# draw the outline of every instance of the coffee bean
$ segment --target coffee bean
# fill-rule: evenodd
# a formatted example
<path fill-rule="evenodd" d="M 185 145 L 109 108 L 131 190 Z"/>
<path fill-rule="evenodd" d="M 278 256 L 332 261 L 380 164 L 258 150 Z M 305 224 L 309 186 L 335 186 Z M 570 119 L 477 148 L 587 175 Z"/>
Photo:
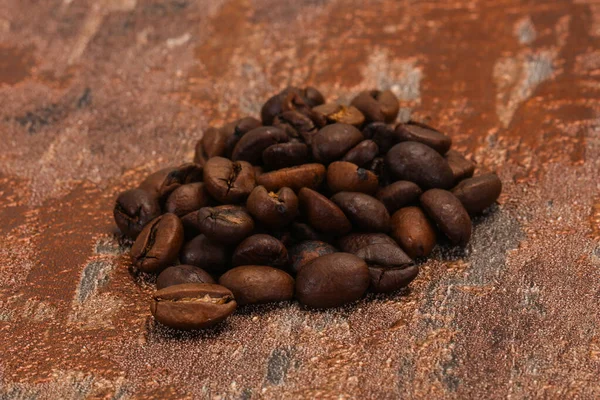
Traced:
<path fill-rule="evenodd" d="M 490 206 L 496 201 L 500 194 L 502 189 L 502 183 L 496 174 L 490 173 L 463 180 L 456 187 L 452 189 L 452 193 L 458 198 L 469 214 L 476 214 L 481 212 Z"/>
<path fill-rule="evenodd" d="M 133 264 L 143 272 L 157 272 L 176 261 L 180 249 L 183 243 L 183 226 L 177 215 L 168 213 L 158 217 L 146 225 L 136 240 L 131 249 L 131 255 L 133 260 Z"/>
<path fill-rule="evenodd" d="M 369 165 L 377 155 L 379 153 L 379 149 L 377 145 L 374 141 L 370 140 L 364 140 L 358 144 L 348 151 L 342 160 L 345 161 L 350 162 L 359 166 L 364 167 Z"/>
<path fill-rule="evenodd" d="M 400 208 L 417 201 L 422 193 L 422 190 L 415 183 L 407 181 L 398 181 L 379 189 L 376 196 L 387 208 L 388 212 L 392 213 Z"/>
<path fill-rule="evenodd" d="M 274 302 L 287 301 L 292 299 L 294 294 L 294 279 L 287 273 L 279 269 L 267 266 L 253 265 L 246 265 L 238 267 L 232 269 L 220 277 L 219 283 L 232 291 L 239 305 L 254 304 L 261 304 Z"/>
<path fill-rule="evenodd" d="M 383 122 L 372 122 L 364 127 L 362 131 L 363 135 L 366 139 L 370 139 L 376 143 L 379 149 L 379 154 L 385 154 L 390 150 L 392 146 L 399 142 L 393 128 L 389 125 Z"/>
<path fill-rule="evenodd" d="M 330 199 L 339 206 L 346 215 L 358 228 L 366 231 L 379 232 L 386 232 L 390 230 L 390 217 L 384 205 L 379 201 L 373 197 L 363 193 L 353 192 L 339 192 Z"/>
<path fill-rule="evenodd" d="M 362 133 L 354 126 L 346 124 L 336 123 L 337 124 L 328 125 L 318 131 L 318 133 L 313 137 L 312 144 L 312 152 L 315 159 L 320 162 L 327 164 L 337 160 L 344 156 L 349 150 L 363 140 Z"/>
<path fill-rule="evenodd" d="M 162 289 L 171 286 L 189 283 L 209 283 L 214 284 L 215 282 L 211 275 L 202 269 L 198 267 L 190 265 L 178 265 L 169 267 L 162 271 L 158 276 L 156 282 L 157 289 Z"/>
<path fill-rule="evenodd" d="M 298 273 L 296 280 L 296 297 L 301 304 L 316 308 L 325 308 L 336 307 L 359 300 L 365 294 L 370 282 L 369 270 L 365 262 L 357 256 L 346 253 L 335 253 L 319 257 L 302 267 Z"/>
<path fill-rule="evenodd" d="M 357 165 L 344 161 L 337 161 L 330 164 L 327 169 L 327 184 L 331 192 L 334 193 L 345 191 L 350 192 L 360 192 L 372 194 L 376 192 L 379 186 L 378 178 L 374 173 L 366 169 L 358 167 Z"/>
<path fill-rule="evenodd" d="M 209 127 L 204 133 L 202 139 L 201 139 L 203 154 L 207 160 L 213 157 L 222 157 L 226 155 L 227 141 L 229 135 L 227 133 L 223 128 L 219 128 Z"/>
<path fill-rule="evenodd" d="M 399 111 L 399 102 L 396 96 L 389 90 L 384 91 L 374 90 L 369 91 L 364 91 L 360 93 L 352 100 L 351 104 L 361 111 L 364 115 L 367 122 L 384 122 L 391 123 L 395 121 Z"/>
<path fill-rule="evenodd" d="M 293 222 L 290 226 L 290 231 L 293 239 L 297 241 L 309 241 L 307 240 L 316 241 L 321 241 L 326 242 L 330 241 L 330 236 L 324 233 L 319 232 L 312 227 L 308 224 L 301 222 Z"/>
<path fill-rule="evenodd" d="M 435 221 L 438 227 L 450 240 L 455 245 L 465 246 L 470 239 L 472 228 L 470 217 L 458 198 L 450 192 L 442 189 L 431 189 L 422 194 L 420 200 L 423 208 L 429 217 Z"/>
<path fill-rule="evenodd" d="M 429 126 L 421 123 L 411 121 L 407 123 L 397 125 L 395 131 L 397 139 L 401 142 L 409 141 L 422 143 L 432 148 L 442 155 L 446 153 L 450 148 L 452 144 L 451 138 Z"/>
<path fill-rule="evenodd" d="M 265 165 L 270 169 L 279 169 L 299 165 L 304 163 L 307 161 L 309 153 L 309 149 L 307 145 L 303 143 L 293 142 L 289 142 L 287 143 L 282 143 L 273 145 L 265 149 L 262 154 L 262 159 Z"/>
<path fill-rule="evenodd" d="M 452 186 L 454 178 L 451 170 L 446 160 L 438 153 L 428 146 L 417 142 L 403 142 L 394 146 L 387 154 L 385 160 L 388 167 L 397 180 L 407 180 L 415 183 L 424 189 L 435 188 L 448 188 Z"/>
<path fill-rule="evenodd" d="M 255 234 L 245 239 L 238 245 L 233 254 L 232 266 L 251 265 L 265 265 L 280 268 L 284 268 L 288 262 L 288 253 L 286 248 L 282 242 L 272 236 L 264 234 Z"/>
<path fill-rule="evenodd" d="M 146 191 L 156 196 L 158 196 L 161 187 L 165 179 L 170 173 L 176 169 L 176 167 L 167 167 L 151 174 L 146 177 L 140 184 L 138 188 Z"/>
<path fill-rule="evenodd" d="M 425 257 L 430 254 L 436 243 L 436 235 L 435 230 L 431 223 L 423 212 L 419 207 L 406 207 L 398 210 L 392 216 L 392 230 L 391 235 L 410 257 L 414 258 L 419 257 Z"/>
<path fill-rule="evenodd" d="M 194 183 L 183 185 L 173 191 L 169 196 L 165 204 L 165 208 L 166 212 L 172 213 L 180 217 L 209 205 L 211 200 L 203 182 L 198 182 Z"/>
<path fill-rule="evenodd" d="M 162 212 L 158 201 L 156 195 L 145 190 L 139 189 L 132 189 L 124 192 L 119 195 L 116 201 L 113 213 L 115 221 L 121 232 L 128 237 L 135 239 L 139 234 L 147 223 L 159 216 Z"/>
<path fill-rule="evenodd" d="M 191 163 L 183 164 L 169 172 L 159 187 L 158 194 L 160 198 L 165 200 L 174 190 L 183 185 L 202 181 L 203 172 L 203 168 L 199 165 Z"/>
<path fill-rule="evenodd" d="M 198 211 L 199 230 L 210 239 L 219 242 L 227 244 L 233 244 L 238 243 L 251 234 L 254 228 L 254 222 L 252 218 L 244 207 L 229 205 L 223 205 L 215 207 L 204 207 Z"/>
<path fill-rule="evenodd" d="M 389 179 L 389 174 L 386 167 L 385 160 L 383 157 L 376 157 L 371 163 L 368 168 L 371 171 L 376 174 L 381 186 L 387 186 L 387 182 Z"/>
<path fill-rule="evenodd" d="M 275 191 L 284 187 L 288 187 L 297 192 L 303 187 L 307 187 L 312 189 L 316 189 L 320 186 L 324 179 L 326 170 L 323 164 L 305 164 L 303 165 L 286 168 L 264 173 L 257 178 L 257 184 L 263 186 L 270 191 Z"/>
<path fill-rule="evenodd" d="M 182 249 L 180 255 L 180 259 L 182 263 L 200 267 L 213 274 L 220 274 L 229 268 L 231 250 L 226 246 L 218 242 L 212 241 L 202 234 L 201 234 L 185 244 Z"/>
<path fill-rule="evenodd" d="M 248 212 L 259 222 L 270 227 L 279 228 L 286 226 L 295 218 L 298 213 L 298 199 L 294 192 L 290 188 L 284 187 L 278 190 L 276 193 L 267 191 L 264 186 L 257 186 L 252 192 L 248 198 L 247 205 Z"/>
<path fill-rule="evenodd" d="M 338 235 L 342 235 L 348 232 L 352 229 L 352 225 L 348 219 L 337 205 L 319 193 L 308 188 L 302 188 L 299 192 L 298 196 L 300 201 L 301 208 L 310 225 L 319 231 L 330 234 Z"/>
<path fill-rule="evenodd" d="M 274 144 L 288 142 L 289 138 L 285 132 L 278 128 L 270 126 L 263 126 L 254 129 L 245 134 L 234 147 L 231 157 L 233 161 L 246 161 L 255 164 L 259 164 L 262 159 L 262 152 L 268 147 Z"/>
<path fill-rule="evenodd" d="M 449 150 L 445 155 L 445 159 L 446 159 L 452 171 L 454 178 L 454 182 L 457 183 L 462 180 L 468 178 L 472 177 L 475 170 L 475 163 L 471 161 L 466 159 L 463 155 L 458 152 L 454 150 Z"/>
<path fill-rule="evenodd" d="M 254 170 L 250 163 L 243 161 L 233 162 L 228 159 L 220 157 L 213 157 L 206 162 L 204 170 L 204 180 L 207 191 L 219 202 L 228 204 L 241 202 L 245 201 L 256 185 Z"/>
<path fill-rule="evenodd" d="M 304 98 L 306 103 L 311 107 L 315 107 L 325 103 L 325 99 L 319 90 L 313 87 L 308 86 L 301 92 Z"/>
<path fill-rule="evenodd" d="M 318 130 L 313 121 L 305 115 L 297 111 L 288 111 L 280 114 L 273 120 L 273 126 L 283 130 L 290 138 L 303 139 L 306 143 L 310 144 L 312 137 L 316 134 Z"/>
<path fill-rule="evenodd" d="M 370 278 L 370 290 L 376 293 L 387 293 L 395 291 L 407 286 L 418 274 L 419 270 L 413 263 L 411 259 L 397 246 L 388 244 L 376 244 L 364 247 L 357 252 L 356 256 L 366 261 L 369 270 Z"/>
<path fill-rule="evenodd" d="M 255 179 L 263 173 L 265 172 L 261 166 L 253 166 L 255 177 Z"/>
<path fill-rule="evenodd" d="M 224 320 L 235 311 L 237 304 L 230 290 L 220 285 L 205 283 L 189 283 L 171 286 L 157 291 L 152 295 L 151 313 L 158 322 L 175 329 L 188 330 L 207 328 L 216 325 Z"/>
<path fill-rule="evenodd" d="M 322 241 L 306 240 L 308 241 L 303 241 L 296 245 L 290 248 L 289 254 L 291 270 L 296 274 L 302 267 L 316 258 L 337 252 L 337 249 L 328 243 Z"/>
<path fill-rule="evenodd" d="M 364 116 L 355 106 L 347 106 L 330 103 L 328 104 L 324 104 L 313 108 L 312 111 L 321 115 L 329 123 L 340 123 L 352 125 L 358 128 L 361 127 L 365 120 Z"/>
<path fill-rule="evenodd" d="M 275 117 L 285 111 L 302 110 L 308 108 L 308 109 L 324 103 L 324 99 L 321 93 L 317 90 L 315 88 L 309 87 L 303 90 L 295 87 L 289 87 L 268 99 L 264 104 L 261 110 L 261 118 L 264 125 L 271 125 Z"/>
<path fill-rule="evenodd" d="M 236 144 L 240 140 L 243 135 L 252 130 L 261 126 L 261 121 L 253 117 L 244 117 L 232 123 L 227 124 L 221 129 L 225 132 L 226 140 L 226 150 L 225 154 L 230 157 Z"/>
<path fill-rule="evenodd" d="M 276 116 L 283 112 L 282 105 L 285 98 L 290 91 L 299 91 L 299 89 L 294 87 L 289 87 L 271 97 L 264 103 L 261 109 L 261 119 L 263 124 L 268 126 L 272 124 Z"/>
<path fill-rule="evenodd" d="M 354 254 L 364 247 L 376 244 L 386 244 L 397 245 L 396 241 L 388 235 L 381 233 L 352 233 L 338 239 L 338 247 L 344 252 Z"/>

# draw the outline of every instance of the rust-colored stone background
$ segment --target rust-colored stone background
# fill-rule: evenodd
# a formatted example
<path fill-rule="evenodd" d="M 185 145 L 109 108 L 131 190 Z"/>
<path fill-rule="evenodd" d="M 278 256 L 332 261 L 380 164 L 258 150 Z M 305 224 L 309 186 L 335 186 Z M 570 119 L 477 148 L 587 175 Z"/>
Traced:
<path fill-rule="evenodd" d="M 0 8 L 0 399 L 330 398 L 515 399 L 546 398 L 600 399 L 600 1 L 596 0 L 355 0 L 2 0 Z M 441 127 L 485 170 L 496 170 L 505 185 L 499 206 L 477 221 L 472 242 L 465 251 L 439 248 L 407 293 L 372 297 L 344 310 L 308 312 L 293 304 L 242 310 L 216 331 L 183 335 L 156 326 L 148 312 L 149 285 L 130 276 L 126 248 L 113 225 L 111 208 L 116 194 L 156 168 L 192 159 L 193 145 L 207 126 L 248 114 L 257 115 L 261 102 L 288 84 L 315 84 L 332 100 L 346 101 L 365 87 L 391 88 L 402 101 L 401 119 L 412 117 Z"/>

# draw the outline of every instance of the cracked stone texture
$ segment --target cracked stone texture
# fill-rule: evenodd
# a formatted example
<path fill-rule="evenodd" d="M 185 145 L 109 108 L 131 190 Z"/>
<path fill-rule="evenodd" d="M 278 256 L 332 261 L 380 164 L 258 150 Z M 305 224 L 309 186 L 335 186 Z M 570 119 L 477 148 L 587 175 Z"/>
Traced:
<path fill-rule="evenodd" d="M 519 1 L 451 0 L 413 1 L 279 0 L 4 0 L 0 20 L 0 399 L 294 398 L 457 399 L 600 398 L 600 51 L 600 3 L 596 0 Z M 464 251 L 440 245 L 408 291 L 388 296 L 371 296 L 351 307 L 320 312 L 302 310 L 296 303 L 243 309 L 214 331 L 180 334 L 154 324 L 147 305 L 153 284 L 130 276 L 126 242 L 119 236 L 112 220 L 112 204 L 118 192 L 136 185 L 149 171 L 192 159 L 193 146 L 206 127 L 259 111 L 260 103 L 288 84 L 318 86 L 330 100 L 347 101 L 358 91 L 374 87 L 393 90 L 401 100 L 401 120 L 411 117 L 436 125 L 451 135 L 457 148 L 478 162 L 478 171 L 497 171 L 505 187 L 498 205 L 476 220 L 473 239 Z"/>

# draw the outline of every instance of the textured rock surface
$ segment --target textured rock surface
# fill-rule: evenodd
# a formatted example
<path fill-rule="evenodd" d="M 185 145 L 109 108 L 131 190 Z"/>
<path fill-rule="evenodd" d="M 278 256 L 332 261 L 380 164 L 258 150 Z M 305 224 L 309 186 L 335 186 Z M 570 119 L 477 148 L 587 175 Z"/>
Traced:
<path fill-rule="evenodd" d="M 596 0 L 534 1 L 437 0 L 424 2 L 388 0 L 359 1 L 327 0 L 101 0 L 4 0 L 0 18 L 0 399 L 162 398 L 600 398 L 600 102 L 600 6 Z M 155 326 L 147 307 L 152 286 L 128 272 L 127 244 L 116 235 L 111 208 L 118 191 L 135 185 L 147 172 L 192 158 L 193 144 L 205 128 L 245 114 L 258 115 L 260 103 L 289 83 L 316 85 L 332 100 L 348 101 L 355 92 L 374 87 L 393 90 L 402 101 L 400 119 L 417 118 L 450 133 L 458 150 L 466 152 L 478 162 L 479 171 L 497 170 L 505 188 L 498 207 L 475 222 L 472 243 L 463 251 L 439 247 L 409 291 L 401 295 L 372 296 L 353 307 L 322 312 L 304 311 L 296 305 L 244 309 L 215 331 L 184 335 Z"/>

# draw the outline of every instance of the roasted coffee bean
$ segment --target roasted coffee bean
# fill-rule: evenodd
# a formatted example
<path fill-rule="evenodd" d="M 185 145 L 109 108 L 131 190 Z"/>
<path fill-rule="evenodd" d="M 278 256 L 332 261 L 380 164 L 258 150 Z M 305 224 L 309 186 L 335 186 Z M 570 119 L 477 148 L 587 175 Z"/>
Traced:
<path fill-rule="evenodd" d="M 313 108 L 312 111 L 321 115 L 329 123 L 340 123 L 352 125 L 358 128 L 361 127 L 365 120 L 364 116 L 355 106 L 347 106 L 332 103 L 328 104 L 324 104 Z"/>
<path fill-rule="evenodd" d="M 422 193 L 422 190 L 415 183 L 408 181 L 398 181 L 380 189 L 377 193 L 376 197 L 385 205 L 389 213 L 393 213 L 400 208 L 417 201 Z"/>
<path fill-rule="evenodd" d="M 390 150 L 392 146 L 398 143 L 393 127 L 383 122 L 372 122 L 364 127 L 362 131 L 364 137 L 373 141 L 377 144 L 380 154 L 385 154 Z"/>
<path fill-rule="evenodd" d="M 309 144 L 310 144 L 312 137 L 317 133 L 318 129 L 310 118 L 303 114 L 297 111 L 288 111 L 280 114 L 273 120 L 273 126 L 283 130 L 291 138 L 302 139 Z"/>
<path fill-rule="evenodd" d="M 263 186 L 270 191 L 275 191 L 287 186 L 296 192 L 305 187 L 316 189 L 321 185 L 325 177 L 326 170 L 324 165 L 314 163 L 312 164 L 306 164 L 298 166 L 286 168 L 264 173 L 257 178 L 257 184 Z"/>
<path fill-rule="evenodd" d="M 339 239 L 337 243 L 341 251 L 348 253 L 354 254 L 363 247 L 376 244 L 386 244 L 397 245 L 393 238 L 383 233 L 351 233 Z"/>
<path fill-rule="evenodd" d="M 239 203 L 245 201 L 256 185 L 254 170 L 250 163 L 243 161 L 232 162 L 231 160 L 220 157 L 213 157 L 206 162 L 204 169 L 204 181 L 207 191 L 217 200 L 222 203 Z"/>
<path fill-rule="evenodd" d="M 176 169 L 176 167 L 167 167 L 151 174 L 146 177 L 140 184 L 138 188 L 146 191 L 156 196 L 158 196 L 161 187 L 165 179 L 170 173 Z"/>
<path fill-rule="evenodd" d="M 372 194 L 376 192 L 379 186 L 378 178 L 374 173 L 368 170 L 351 163 L 344 161 L 337 161 L 330 164 L 327 169 L 327 184 L 331 192 L 334 193 L 345 191 L 350 192 L 360 192 Z"/>
<path fill-rule="evenodd" d="M 173 191 L 169 196 L 165 204 L 165 208 L 166 212 L 172 213 L 180 217 L 182 217 L 189 213 L 209 205 L 211 200 L 203 182 L 198 182 L 194 183 L 183 185 Z"/>
<path fill-rule="evenodd" d="M 275 117 L 285 111 L 302 110 L 308 109 L 324 103 L 324 98 L 320 92 L 315 88 L 309 87 L 303 90 L 295 87 L 289 87 L 268 99 L 264 104 L 261 110 L 261 118 L 264 125 L 271 125 Z"/>
<path fill-rule="evenodd" d="M 261 166 L 253 166 L 255 177 L 255 179 L 263 173 L 265 172 Z"/>
<path fill-rule="evenodd" d="M 207 160 L 213 157 L 222 157 L 226 155 L 227 142 L 228 136 L 227 132 L 222 128 L 209 127 L 204 133 L 202 139 L 201 139 L 203 154 Z"/>
<path fill-rule="evenodd" d="M 339 192 L 330 199 L 339 206 L 346 215 L 358 228 L 366 231 L 379 232 L 386 232 L 390 230 L 390 216 L 383 203 L 373 197 L 363 193 L 355 192 Z"/>
<path fill-rule="evenodd" d="M 272 236 L 264 234 L 255 234 L 245 239 L 238 245 L 233 254 L 232 266 L 251 265 L 263 265 L 281 268 L 285 267 L 288 262 L 288 253 L 286 248 L 282 242 Z"/>
<path fill-rule="evenodd" d="M 297 241 L 305 241 L 309 240 L 318 241 L 322 241 L 326 242 L 330 241 L 330 237 L 324 233 L 319 232 L 312 227 L 308 224 L 301 222 L 293 222 L 290 226 L 290 231 L 293 239 Z"/>
<path fill-rule="evenodd" d="M 164 179 L 159 188 L 158 193 L 159 197 L 164 200 L 176 189 L 182 185 L 202 181 L 203 173 L 203 169 L 200 165 L 191 163 L 183 164 L 169 172 L 167 176 Z"/>
<path fill-rule="evenodd" d="M 226 138 L 226 150 L 225 154 L 230 157 L 236 144 L 240 140 L 243 135 L 252 130 L 261 126 L 261 121 L 253 117 L 244 117 L 232 123 L 226 125 L 221 129 L 225 131 Z"/>
<path fill-rule="evenodd" d="M 302 90 L 302 94 L 305 101 L 310 107 L 315 107 L 325 103 L 325 99 L 321 92 L 317 89 L 313 87 L 309 86 Z"/>
<path fill-rule="evenodd" d="M 212 274 L 221 274 L 230 267 L 230 258 L 231 250 L 224 245 L 218 242 L 212 241 L 202 234 L 201 234 L 185 244 L 182 249 L 180 255 L 180 259 L 182 263 L 200 267 Z"/>
<path fill-rule="evenodd" d="M 262 159 L 262 152 L 268 147 L 274 144 L 288 142 L 289 138 L 285 132 L 278 128 L 270 126 L 263 126 L 254 129 L 248 132 L 238 141 L 233 150 L 231 159 L 234 161 L 246 161 L 255 164 L 259 164 Z"/>
<path fill-rule="evenodd" d="M 436 243 L 436 235 L 434 227 L 423 212 L 419 207 L 406 207 L 398 210 L 392 216 L 392 230 L 391 235 L 410 257 L 414 258 L 419 257 L 425 257 L 430 254 Z"/>
<path fill-rule="evenodd" d="M 452 172 L 446 160 L 438 153 L 428 146 L 421 143 L 408 141 L 397 144 L 386 154 L 386 164 L 392 174 L 398 180 L 407 180 L 415 183 L 424 189 L 437 188 L 448 188 L 452 186 L 454 179 Z"/>
<path fill-rule="evenodd" d="M 359 166 L 364 167 L 369 165 L 377 155 L 379 153 L 379 149 L 377 145 L 374 141 L 370 140 L 364 140 L 358 144 L 348 151 L 342 160 L 345 161 L 350 162 Z"/>
<path fill-rule="evenodd" d="M 442 189 L 431 189 L 422 194 L 420 200 L 423 208 L 429 217 L 433 219 L 439 228 L 450 240 L 455 245 L 465 246 L 470 239 L 472 228 L 470 217 L 458 198 L 450 192 Z"/>
<path fill-rule="evenodd" d="M 364 260 L 354 255 L 346 253 L 333 253 L 315 259 L 301 268 L 298 273 L 296 280 L 296 297 L 301 304 L 316 308 L 323 308 L 336 307 L 359 300 L 365 294 L 370 282 L 369 270 Z"/>
<path fill-rule="evenodd" d="M 319 130 L 317 134 L 313 137 L 312 144 L 312 151 L 313 155 L 316 160 L 325 164 L 338 160 L 342 157 L 352 148 L 364 139 L 362 134 L 356 127 L 346 124 L 337 123 L 328 125 Z"/>
<path fill-rule="evenodd" d="M 306 144 L 297 142 L 290 142 L 286 143 L 282 143 L 273 145 L 265 149 L 262 154 L 262 159 L 265 165 L 270 169 L 279 169 L 299 165 L 304 163 L 307 161 L 309 153 L 309 149 Z"/>
<path fill-rule="evenodd" d="M 452 171 L 454 178 L 454 182 L 457 183 L 462 180 L 468 178 L 472 177 L 475 170 L 475 163 L 471 161 L 466 159 L 463 155 L 458 152 L 454 150 L 450 150 L 444 155 Z"/>
<path fill-rule="evenodd" d="M 136 240 L 131 249 L 131 255 L 135 266 L 143 272 L 157 272 L 176 261 L 180 249 L 183 243 L 184 236 L 182 223 L 176 215 L 168 213 L 158 217 L 146 225 Z"/>
<path fill-rule="evenodd" d="M 308 188 L 302 188 L 299 192 L 298 196 L 303 214 L 307 219 L 310 225 L 319 231 L 329 234 L 338 235 L 342 235 L 347 233 L 352 229 L 352 225 L 348 219 L 337 205 L 319 193 Z"/>
<path fill-rule="evenodd" d="M 450 148 L 452 144 L 451 138 L 435 129 L 425 124 L 410 121 L 407 123 L 397 125 L 395 131 L 398 141 L 403 142 L 409 141 L 422 143 L 432 148 L 442 155 L 446 153 Z"/>
<path fill-rule="evenodd" d="M 375 173 L 379 180 L 381 186 L 387 186 L 388 174 L 389 176 L 386 166 L 384 157 L 376 157 L 371 163 L 368 168 L 371 171 Z"/>
<path fill-rule="evenodd" d="M 244 207 L 229 205 L 223 205 L 215 207 L 204 207 L 198 211 L 199 230 L 210 239 L 216 241 L 227 244 L 233 244 L 238 243 L 251 234 L 254 228 L 254 221 L 250 215 Z"/>
<path fill-rule="evenodd" d="M 190 283 L 207 283 L 214 284 L 215 282 L 211 275 L 202 269 L 192 265 L 178 265 L 169 267 L 162 271 L 158 276 L 156 282 L 157 289 L 162 289 L 171 286 Z"/>
<path fill-rule="evenodd" d="M 205 283 L 190 283 L 171 286 L 157 291 L 152 295 L 151 313 L 158 322 L 175 329 L 186 330 L 200 329 L 213 326 L 224 320 L 235 311 L 237 304 L 230 290 L 220 285 Z"/>
<path fill-rule="evenodd" d="M 276 193 L 267 191 L 264 186 L 257 186 L 252 192 L 248 198 L 246 205 L 249 213 L 259 222 L 267 226 L 275 228 L 280 228 L 288 225 L 298 214 L 298 199 L 293 190 L 286 187 L 279 189 Z"/>
<path fill-rule="evenodd" d="M 121 193 L 117 198 L 113 212 L 114 218 L 117 225 L 122 233 L 127 236 L 134 239 L 138 236 L 146 224 L 157 217 L 161 214 L 161 209 L 157 199 L 156 194 L 140 189 L 132 189 Z"/>
<path fill-rule="evenodd" d="M 233 268 L 220 277 L 219 283 L 232 291 L 239 305 L 254 304 L 261 304 L 274 302 L 287 301 L 292 299 L 294 295 L 294 279 L 287 273 L 279 269 L 268 266 L 256 265 L 246 265 Z"/>
<path fill-rule="evenodd" d="M 302 267 L 316 258 L 337 252 L 337 249 L 328 243 L 321 241 L 307 240 L 309 241 L 303 241 L 296 245 L 290 248 L 289 255 L 291 270 L 296 274 Z"/>
<path fill-rule="evenodd" d="M 500 194 L 502 189 L 502 183 L 496 174 L 490 173 L 463 180 L 456 187 L 452 189 L 452 193 L 458 198 L 469 214 L 476 214 L 481 212 L 490 206 L 496 201 Z"/>
<path fill-rule="evenodd" d="M 407 286 L 418 274 L 419 270 L 418 266 L 415 266 L 409 256 L 397 246 L 388 244 L 377 244 L 364 247 L 355 254 L 367 263 L 371 279 L 370 284 L 370 290 L 376 293 L 387 293 L 395 291 Z"/>
<path fill-rule="evenodd" d="M 360 93 L 352 100 L 351 104 L 361 111 L 367 122 L 382 122 L 393 123 L 398 115 L 399 109 L 399 102 L 396 96 L 389 90 L 384 91 L 374 90 L 369 91 L 364 91 Z"/>

